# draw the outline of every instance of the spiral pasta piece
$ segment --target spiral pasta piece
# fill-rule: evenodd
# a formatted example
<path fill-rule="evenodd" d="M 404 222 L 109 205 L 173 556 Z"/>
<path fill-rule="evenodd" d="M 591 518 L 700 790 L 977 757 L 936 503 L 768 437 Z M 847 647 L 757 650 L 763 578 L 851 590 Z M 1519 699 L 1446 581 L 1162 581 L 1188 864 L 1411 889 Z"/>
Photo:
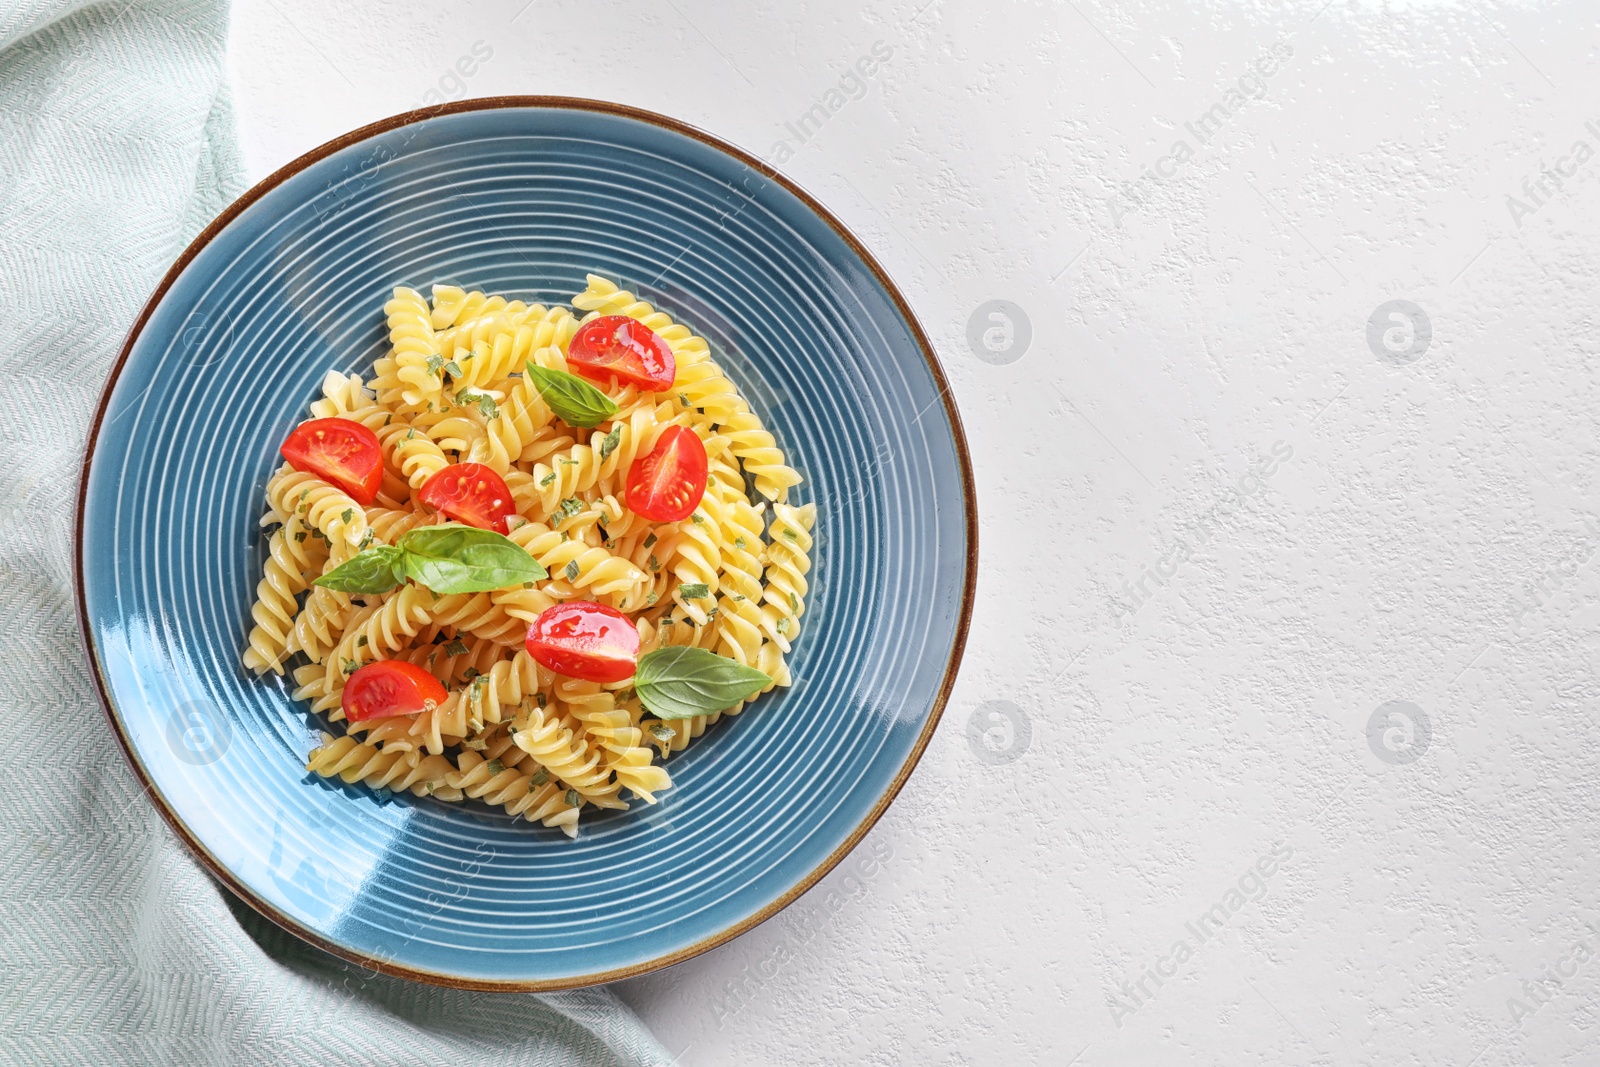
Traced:
<path fill-rule="evenodd" d="M 348 595 L 319 586 L 313 588 L 304 605 L 295 619 L 286 652 L 304 652 L 313 664 L 321 664 L 336 644 L 349 618 L 355 610 Z"/>
<path fill-rule="evenodd" d="M 458 770 L 450 776 L 449 783 L 463 794 L 503 808 L 509 812 L 550 827 L 558 827 L 570 837 L 575 838 L 582 796 L 553 780 L 548 771 L 525 757 L 521 750 L 513 747 L 491 757 L 467 750 L 458 757 Z M 539 769 L 530 773 L 524 765 L 524 760 Z"/>
<path fill-rule="evenodd" d="M 624 809 L 628 806 L 618 795 L 620 786 L 612 780 L 602 754 L 587 738 L 578 736 L 554 716 L 533 704 L 526 704 L 514 720 L 512 735 L 514 743 L 564 784 L 577 792 L 588 802 L 600 807 Z"/>
<path fill-rule="evenodd" d="M 301 473 L 286 464 L 267 482 L 266 491 L 270 507 L 282 517 L 298 516 L 330 541 L 342 539 L 351 545 L 358 545 L 365 537 L 367 526 L 364 510 L 361 505 L 341 490 L 310 474 Z"/>
<path fill-rule="evenodd" d="M 552 578 L 541 587 L 554 599 L 566 599 L 581 593 L 595 596 L 628 591 L 648 580 L 648 576 L 631 562 L 614 556 L 604 548 L 591 547 L 581 540 L 571 539 L 539 522 L 527 522 L 511 532 L 510 539 L 522 547 L 545 568 Z M 503 605 L 510 598 L 496 600 Z"/>
<path fill-rule="evenodd" d="M 306 589 L 314 571 L 319 568 L 328 553 L 315 542 L 308 542 L 307 529 L 298 517 L 291 517 L 287 523 L 274 532 L 269 542 L 267 558 L 251 612 L 254 624 L 248 635 L 243 657 L 244 665 L 259 675 L 270 669 L 281 676 L 292 633 L 298 594 Z"/>
<path fill-rule="evenodd" d="M 697 624 L 704 624 L 708 618 L 708 611 L 721 585 L 722 559 L 720 531 L 724 523 L 723 507 L 713 494 L 706 494 L 688 520 L 680 524 L 678 541 L 671 571 L 679 583 L 673 590 L 673 599 L 683 613 Z M 697 595 L 686 595 L 685 586 L 690 587 Z"/>
<path fill-rule="evenodd" d="M 644 735 L 627 709 L 616 705 L 614 695 L 595 683 L 560 678 L 556 683 L 556 692 L 561 702 L 572 716 L 583 725 L 586 736 L 597 743 L 602 754 L 605 769 L 615 775 L 617 786 L 627 788 L 650 805 L 658 802 L 655 794 L 671 787 L 671 778 L 665 768 L 653 764 L 651 752 L 644 744 Z"/>
<path fill-rule="evenodd" d="M 804 613 L 808 582 L 806 576 L 811 567 L 810 552 L 813 545 L 811 530 L 815 522 L 816 510 L 814 503 L 799 507 L 776 503 L 769 529 L 761 626 L 769 639 L 787 653 L 800 630 L 800 618 Z"/>
<path fill-rule="evenodd" d="M 468 291 L 456 286 L 435 284 L 431 289 L 432 303 L 430 321 L 434 331 L 441 331 L 484 315 L 491 314 L 509 306 L 504 297 L 487 295 L 479 291 Z"/>
<path fill-rule="evenodd" d="M 459 368 L 460 374 L 451 373 L 456 384 L 481 389 L 490 387 L 523 369 L 525 363 L 540 350 L 552 347 L 564 351 L 579 324 L 567 307 L 534 305 L 517 313 L 504 311 L 474 319 L 440 335 L 439 340 L 441 355 Z"/>
<path fill-rule="evenodd" d="M 421 411 L 430 403 L 437 406 L 441 397 L 441 378 L 429 364 L 429 357 L 437 354 L 431 312 L 425 299 L 413 289 L 397 286 L 385 307 L 401 411 Z"/>
<path fill-rule="evenodd" d="M 441 756 L 424 755 L 418 751 L 388 752 L 348 736 L 335 738 L 324 734 L 324 743 L 309 754 L 306 770 L 326 778 L 339 778 L 348 784 L 362 783 L 372 788 L 384 788 L 394 792 L 408 791 L 420 796 L 427 795 L 446 785 L 453 769 L 449 761 Z"/>

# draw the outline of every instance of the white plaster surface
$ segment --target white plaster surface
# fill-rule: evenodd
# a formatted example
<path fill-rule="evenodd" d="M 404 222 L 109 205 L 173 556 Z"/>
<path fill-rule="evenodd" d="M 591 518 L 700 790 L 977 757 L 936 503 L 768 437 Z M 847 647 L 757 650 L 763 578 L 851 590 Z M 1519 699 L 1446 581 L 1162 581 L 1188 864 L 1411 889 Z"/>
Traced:
<path fill-rule="evenodd" d="M 982 513 L 982 572 L 965 666 L 942 724 L 903 794 L 848 864 L 780 916 L 718 951 L 620 988 L 685 1064 L 1131 1064 L 1579 1065 L 1600 1063 L 1600 958 L 1600 897 L 1595 756 L 1600 576 L 1596 380 L 1600 163 L 1569 155 L 1576 140 L 1600 150 L 1599 8 L 1589 1 L 1415 3 L 1069 0 L 1056 5 L 945 0 L 740 6 L 704 0 L 328 4 L 307 0 L 239 0 L 230 54 L 250 169 L 258 177 L 348 129 L 440 96 L 548 93 L 607 98 L 675 115 L 766 156 L 787 140 L 785 171 L 853 226 L 888 268 L 937 342 L 968 430 Z M 1367 319 L 1388 300 L 1412 301 L 1432 324 L 1427 350 L 1407 364 L 1368 344 Z M 893 54 L 880 72 L 802 145 L 787 129 L 880 40 Z M 1032 341 L 1004 352 L 982 361 L 966 339 L 974 309 L 1003 297 L 1026 313 Z M 1280 63 L 1202 144 L 1187 128 L 1276 48 Z M 1227 896 L 1276 847 L 1260 899 Z M 1220 902 L 1228 920 L 1203 943 L 1187 926 Z M 1419 708 L 1369 731 L 1373 712 L 1390 700 Z M 989 718 L 988 701 L 1010 701 L 1023 729 Z M 481 41 L 493 56 L 451 72 Z M 1162 161 L 1183 138 L 1193 158 Z"/>

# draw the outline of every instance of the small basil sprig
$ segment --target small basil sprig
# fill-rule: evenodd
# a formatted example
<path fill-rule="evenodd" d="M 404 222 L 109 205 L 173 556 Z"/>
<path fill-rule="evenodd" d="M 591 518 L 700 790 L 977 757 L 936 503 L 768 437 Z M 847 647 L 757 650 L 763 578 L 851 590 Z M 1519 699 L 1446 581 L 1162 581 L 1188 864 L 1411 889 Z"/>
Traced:
<path fill-rule="evenodd" d="M 633 686 L 645 708 L 662 720 L 676 720 L 722 711 L 754 695 L 772 683 L 772 679 L 764 673 L 704 649 L 684 646 L 668 646 L 646 654 L 638 660 Z"/>
<path fill-rule="evenodd" d="M 473 593 L 507 588 L 547 577 L 547 570 L 515 542 L 496 532 L 456 524 L 416 529 L 402 536 L 394 546 L 378 545 L 361 552 L 313 583 L 339 592 L 372 594 L 385 592 L 410 579 L 440 594 Z"/>
<path fill-rule="evenodd" d="M 365 550 L 315 580 L 314 584 L 344 593 L 373 594 L 385 592 L 405 581 L 401 562 L 402 551 L 397 547 L 381 544 Z"/>
<path fill-rule="evenodd" d="M 538 390 L 544 401 L 559 418 L 574 427 L 591 428 L 617 413 L 618 406 L 601 391 L 581 378 L 569 372 L 545 369 L 528 360 L 525 373 Z"/>

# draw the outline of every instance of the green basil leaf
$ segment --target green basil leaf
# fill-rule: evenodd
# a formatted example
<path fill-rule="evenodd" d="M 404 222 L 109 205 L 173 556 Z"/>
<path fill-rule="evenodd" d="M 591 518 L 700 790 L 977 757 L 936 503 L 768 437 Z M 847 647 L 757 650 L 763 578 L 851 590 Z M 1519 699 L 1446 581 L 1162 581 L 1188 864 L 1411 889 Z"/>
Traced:
<path fill-rule="evenodd" d="M 402 536 L 396 544 L 402 553 L 401 565 L 406 576 L 437 593 L 448 594 L 481 592 L 519 586 L 524 582 L 547 577 L 547 571 L 515 542 L 497 532 L 460 525 L 447 525 L 415 529 Z"/>
<path fill-rule="evenodd" d="M 317 578 L 313 584 L 346 593 L 373 594 L 386 592 L 403 583 L 405 579 L 401 565 L 401 550 L 397 547 L 380 544 L 360 552 L 331 571 Z"/>
<path fill-rule="evenodd" d="M 600 390 L 574 374 L 542 368 L 529 361 L 526 365 L 526 374 L 536 387 L 544 401 L 559 418 L 574 427 L 591 428 L 617 413 L 618 406 Z"/>
<path fill-rule="evenodd" d="M 648 710 L 662 720 L 682 719 L 722 711 L 752 696 L 772 683 L 772 679 L 764 673 L 704 649 L 684 646 L 668 646 L 646 654 L 638 660 L 634 684 L 638 696 Z"/>

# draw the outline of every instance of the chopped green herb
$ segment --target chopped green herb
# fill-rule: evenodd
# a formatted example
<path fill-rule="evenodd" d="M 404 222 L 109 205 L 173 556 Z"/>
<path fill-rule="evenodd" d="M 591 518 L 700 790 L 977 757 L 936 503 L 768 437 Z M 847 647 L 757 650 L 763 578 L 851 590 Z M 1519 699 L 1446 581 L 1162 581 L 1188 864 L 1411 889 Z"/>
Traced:
<path fill-rule="evenodd" d="M 444 367 L 446 362 L 442 355 L 436 353 L 428 356 L 426 362 L 426 368 L 430 374 L 438 375 Z"/>
<path fill-rule="evenodd" d="M 582 803 L 581 795 L 575 789 L 568 789 L 565 794 L 565 799 L 568 805 L 574 807 L 579 807 Z"/>
<path fill-rule="evenodd" d="M 445 647 L 446 654 L 451 655 L 464 655 L 468 653 L 468 648 L 460 638 L 456 637 L 449 642 Z"/>
<path fill-rule="evenodd" d="M 664 741 L 672 739 L 675 735 L 674 731 L 670 728 L 660 723 L 652 723 L 649 727 L 650 733 L 658 739 Z"/>
<path fill-rule="evenodd" d="M 553 470 L 548 473 L 540 480 L 539 484 L 540 488 L 548 486 L 555 481 L 557 476 Z"/>
<path fill-rule="evenodd" d="M 307 489 L 303 489 L 299 496 L 297 503 L 300 504 L 304 504 L 310 491 L 308 487 Z"/>
<path fill-rule="evenodd" d="M 661 565 L 653 553 L 648 558 L 648 564 L 652 571 L 658 571 Z"/>
<path fill-rule="evenodd" d="M 659 595 L 656 591 L 651 591 L 646 598 L 646 606 L 654 605 L 659 599 Z"/>
<path fill-rule="evenodd" d="M 790 619 L 787 617 L 780 617 L 776 623 L 776 631 L 780 634 L 786 634 L 789 628 Z"/>
<path fill-rule="evenodd" d="M 297 542 L 304 542 L 307 537 L 307 532 L 303 530 L 293 533 L 293 539 Z"/>
<path fill-rule="evenodd" d="M 701 599 L 709 596 L 709 588 L 707 583 L 687 583 L 679 586 L 679 594 L 686 599 Z"/>
<path fill-rule="evenodd" d="M 741 535 L 735 538 L 734 543 L 735 547 L 742 549 L 747 548 L 747 542 Z"/>
<path fill-rule="evenodd" d="M 798 534 L 794 529 L 786 528 L 782 531 L 782 535 L 786 538 L 792 541 L 798 540 Z"/>
<path fill-rule="evenodd" d="M 703 514 L 698 511 L 696 511 L 691 517 L 694 523 L 698 525 L 706 524 L 707 520 Z"/>
<path fill-rule="evenodd" d="M 353 509 L 345 508 L 341 514 L 341 522 L 347 525 L 350 524 L 353 518 Z"/>
<path fill-rule="evenodd" d="M 342 662 L 342 672 L 347 678 L 361 668 L 361 664 L 356 660 L 347 660 Z"/>
<path fill-rule="evenodd" d="M 536 694 L 536 702 L 539 708 L 544 709 L 547 705 L 547 696 L 541 692 Z"/>
<path fill-rule="evenodd" d="M 407 435 L 403 440 L 409 441 L 416 437 L 416 432 L 414 427 L 408 429 Z"/>
<path fill-rule="evenodd" d="M 472 683 L 476 683 L 480 678 L 487 677 L 474 667 L 470 666 L 463 671 L 463 680 Z"/>
<path fill-rule="evenodd" d="M 530 581 L 523 583 L 522 588 L 526 590 L 534 588 L 535 583 Z"/>
<path fill-rule="evenodd" d="M 643 547 L 648 549 L 657 542 L 657 536 L 653 533 L 648 534 L 643 543 Z"/>
<path fill-rule="evenodd" d="M 366 647 L 369 642 L 367 635 L 363 634 L 358 636 L 356 644 L 357 647 Z"/>
<path fill-rule="evenodd" d="M 564 570 L 565 576 L 569 582 L 575 582 L 580 572 L 577 562 L 578 561 L 574 560 L 569 562 Z"/>
<path fill-rule="evenodd" d="M 548 782 L 550 777 L 548 770 L 542 767 L 529 779 L 529 789 L 530 793 L 535 787 L 541 786 Z"/>
<path fill-rule="evenodd" d="M 563 500 L 551 517 L 550 525 L 555 526 L 581 511 L 583 507 L 583 501 L 576 497 L 570 497 Z"/>
<path fill-rule="evenodd" d="M 796 594 L 791 591 L 788 596 L 790 606 L 793 613 L 798 614 L 800 610 L 800 606 Z"/>
<path fill-rule="evenodd" d="M 364 534 L 362 539 L 358 546 L 358 551 L 364 550 L 369 547 L 375 538 L 375 531 L 369 528 Z"/>
<path fill-rule="evenodd" d="M 562 465 L 579 465 L 579 461 L 563 458 L 558 460 L 558 463 Z"/>
<path fill-rule="evenodd" d="M 604 462 L 616 449 L 620 445 L 621 426 L 617 425 L 602 440 L 599 451 L 600 460 Z"/>
<path fill-rule="evenodd" d="M 690 403 L 685 393 L 678 393 L 677 397 L 681 405 L 686 408 L 690 406 Z"/>
<path fill-rule="evenodd" d="M 444 370 L 451 376 L 455 378 L 461 377 L 463 372 L 459 364 L 455 361 L 451 360 L 444 365 Z"/>
<path fill-rule="evenodd" d="M 491 776 L 497 776 L 505 772 L 505 767 L 501 760 L 497 758 L 488 761 L 487 765 L 488 771 Z"/>

